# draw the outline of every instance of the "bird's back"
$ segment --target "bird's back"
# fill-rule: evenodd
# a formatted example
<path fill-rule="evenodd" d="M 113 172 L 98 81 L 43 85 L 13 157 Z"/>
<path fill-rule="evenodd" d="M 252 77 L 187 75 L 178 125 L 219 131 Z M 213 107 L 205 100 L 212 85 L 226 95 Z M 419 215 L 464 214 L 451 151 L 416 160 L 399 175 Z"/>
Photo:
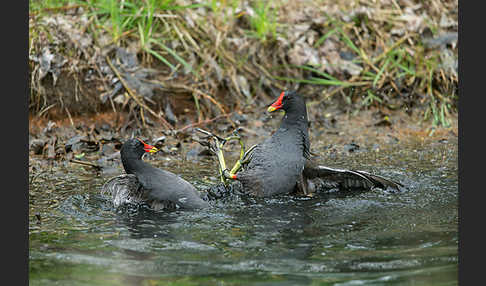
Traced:
<path fill-rule="evenodd" d="M 151 168 L 145 168 L 144 173 L 136 174 L 143 187 L 148 191 L 147 196 L 151 199 L 163 201 L 167 200 L 175 203 L 182 208 L 187 208 L 191 209 L 196 208 L 203 208 L 208 206 L 208 203 L 201 198 L 197 190 L 188 182 L 182 178 L 171 172 L 149 166 Z"/>

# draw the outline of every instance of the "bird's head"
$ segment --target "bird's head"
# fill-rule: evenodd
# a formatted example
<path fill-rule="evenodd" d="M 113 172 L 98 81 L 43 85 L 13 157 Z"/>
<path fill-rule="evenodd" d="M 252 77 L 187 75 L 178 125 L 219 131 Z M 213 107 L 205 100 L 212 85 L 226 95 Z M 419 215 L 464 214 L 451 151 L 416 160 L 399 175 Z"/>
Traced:
<path fill-rule="evenodd" d="M 120 152 L 123 159 L 124 158 L 132 158 L 136 159 L 140 158 L 146 153 L 154 153 L 158 151 L 159 150 L 155 147 L 144 142 L 144 141 L 139 138 L 133 138 L 128 140 L 123 144 L 123 145 Z"/>
<path fill-rule="evenodd" d="M 277 110 L 281 110 L 288 111 L 288 110 L 293 104 L 297 97 L 301 96 L 297 95 L 295 91 L 282 91 L 280 95 L 275 102 L 270 105 L 267 110 L 269 112 L 273 112 Z M 301 100 L 302 102 L 302 99 L 298 99 L 296 100 Z"/>

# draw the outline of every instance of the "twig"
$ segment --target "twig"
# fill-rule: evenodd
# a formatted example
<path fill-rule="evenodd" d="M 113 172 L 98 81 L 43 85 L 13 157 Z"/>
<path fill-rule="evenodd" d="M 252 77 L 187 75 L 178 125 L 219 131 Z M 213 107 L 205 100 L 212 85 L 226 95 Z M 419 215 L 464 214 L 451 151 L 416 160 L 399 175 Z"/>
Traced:
<path fill-rule="evenodd" d="M 400 45 L 412 35 L 408 34 L 405 35 L 388 48 L 382 53 L 371 61 L 373 64 L 377 62 L 386 56 L 388 53 L 389 52 L 394 49 Z"/>
<path fill-rule="evenodd" d="M 181 132 L 189 128 L 195 127 L 207 124 L 215 121 L 221 118 L 225 117 L 229 117 L 232 113 L 227 113 L 229 114 L 225 114 L 219 115 L 211 119 L 208 119 L 203 121 L 190 124 L 182 128 L 175 131 L 177 133 Z"/>
<path fill-rule="evenodd" d="M 198 128 L 195 129 L 195 130 L 204 134 L 208 136 L 213 137 L 221 141 L 225 141 L 225 139 L 209 131 Z"/>
<path fill-rule="evenodd" d="M 74 123 L 71 115 L 67 107 L 66 106 L 64 107 L 70 121 L 72 127 L 73 125 L 74 127 Z"/>
<path fill-rule="evenodd" d="M 78 160 L 72 159 L 68 160 L 73 163 L 79 164 L 87 166 L 93 167 L 100 170 L 101 168 L 102 170 L 102 166 L 92 163 Z"/>
<path fill-rule="evenodd" d="M 192 87 L 180 84 L 171 84 L 170 86 L 172 87 L 184 89 L 192 92 L 207 98 L 217 106 L 223 114 L 226 114 L 226 112 L 222 106 L 221 104 L 208 94 L 205 93 L 195 88 L 192 88 Z"/>
<path fill-rule="evenodd" d="M 264 73 L 267 77 L 268 78 L 272 79 L 273 77 L 266 69 L 255 61 L 253 63 L 260 71 Z M 273 85 L 282 90 L 285 90 L 285 87 L 281 85 L 277 82 L 272 82 Z"/>
<path fill-rule="evenodd" d="M 74 9 L 88 6 L 85 4 L 78 4 L 74 5 L 68 5 L 60 7 L 52 7 L 42 8 L 41 10 L 32 12 L 29 13 L 29 17 L 35 16 L 42 11 L 43 12 L 51 11 L 49 12 L 60 10 L 67 10 Z"/>
<path fill-rule="evenodd" d="M 160 119 L 165 126 L 172 130 L 174 129 L 174 127 L 162 117 L 156 113 L 146 105 L 137 98 L 133 91 L 128 85 L 119 72 L 113 65 L 108 57 L 109 56 L 106 56 L 106 60 L 109 65 L 113 71 L 117 76 L 124 87 L 128 93 L 135 101 L 139 106 L 145 109 L 154 116 Z"/>
<path fill-rule="evenodd" d="M 167 87 L 179 88 L 184 89 L 192 92 L 209 99 L 212 103 L 216 105 L 229 121 L 233 128 L 235 128 L 235 123 L 226 115 L 228 114 L 220 103 L 211 96 L 210 95 L 203 92 L 198 89 L 188 86 L 180 84 L 171 84 L 171 85 Z"/>

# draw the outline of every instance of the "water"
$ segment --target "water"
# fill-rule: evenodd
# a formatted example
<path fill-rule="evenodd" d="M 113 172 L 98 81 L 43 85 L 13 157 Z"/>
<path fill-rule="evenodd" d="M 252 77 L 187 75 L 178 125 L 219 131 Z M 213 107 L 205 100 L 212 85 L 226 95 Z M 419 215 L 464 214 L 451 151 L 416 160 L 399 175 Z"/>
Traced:
<path fill-rule="evenodd" d="M 90 170 L 80 166 L 67 165 L 50 169 L 33 180 L 30 191 L 29 254 L 29 279 L 31 285 L 458 285 L 458 203 L 457 142 L 445 142 L 419 143 L 391 147 L 377 152 L 362 152 L 334 158 L 328 166 L 355 168 L 369 171 L 402 181 L 410 186 L 409 190 L 401 193 L 387 193 L 377 190 L 368 192 L 320 194 L 312 198 L 298 198 L 287 196 L 262 200 L 219 202 L 202 211 L 154 212 L 143 208 L 137 209 L 114 210 L 107 199 L 99 194 L 100 187 L 108 178 L 97 176 Z M 178 173 L 199 186 L 215 181 L 216 166 L 211 159 L 194 162 L 181 162 L 175 157 L 152 162 L 158 166 Z"/>

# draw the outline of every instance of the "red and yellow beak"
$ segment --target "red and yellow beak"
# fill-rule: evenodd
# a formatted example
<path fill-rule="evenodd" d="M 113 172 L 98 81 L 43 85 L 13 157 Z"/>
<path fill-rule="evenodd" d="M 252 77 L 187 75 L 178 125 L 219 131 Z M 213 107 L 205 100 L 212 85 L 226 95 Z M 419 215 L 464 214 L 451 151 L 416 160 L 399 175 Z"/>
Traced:
<path fill-rule="evenodd" d="M 285 94 L 285 92 L 282 92 L 279 97 L 267 110 L 268 112 L 272 112 L 274 111 L 282 108 L 282 101 Z"/>
<path fill-rule="evenodd" d="M 150 153 L 154 153 L 160 151 L 157 148 L 151 145 L 147 144 L 140 139 L 138 139 L 144 146 L 144 151 Z"/>

